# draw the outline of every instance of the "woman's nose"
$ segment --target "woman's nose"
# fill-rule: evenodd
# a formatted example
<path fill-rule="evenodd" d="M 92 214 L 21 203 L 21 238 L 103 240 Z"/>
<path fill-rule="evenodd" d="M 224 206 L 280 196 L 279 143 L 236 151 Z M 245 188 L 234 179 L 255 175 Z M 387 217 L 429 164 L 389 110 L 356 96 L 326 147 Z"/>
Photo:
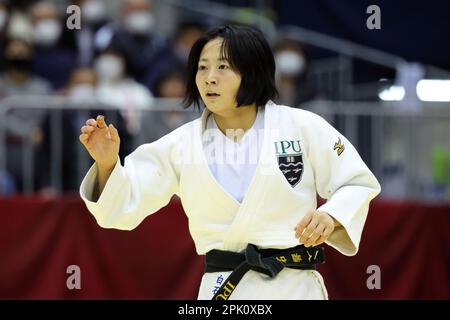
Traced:
<path fill-rule="evenodd" d="M 205 80 L 206 84 L 217 84 L 217 80 L 214 73 L 212 72 L 210 72 L 206 78 Z"/>

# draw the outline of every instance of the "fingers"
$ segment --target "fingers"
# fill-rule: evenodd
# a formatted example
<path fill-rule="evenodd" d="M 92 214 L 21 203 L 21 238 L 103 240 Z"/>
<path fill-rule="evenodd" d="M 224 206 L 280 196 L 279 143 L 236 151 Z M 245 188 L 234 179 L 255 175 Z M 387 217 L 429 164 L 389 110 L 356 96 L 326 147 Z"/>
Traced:
<path fill-rule="evenodd" d="M 319 223 L 316 217 L 313 217 L 313 218 L 306 228 L 304 230 L 299 239 L 299 242 L 303 244 L 306 244 L 308 239 L 310 238 L 317 227 Z"/>
<path fill-rule="evenodd" d="M 99 115 L 95 118 L 97 119 L 92 119 L 92 118 L 87 120 L 86 122 L 86 126 L 98 127 L 99 128 L 104 128 L 107 126 L 103 115 Z"/>
<path fill-rule="evenodd" d="M 295 230 L 295 236 L 299 241 L 300 243 L 305 245 L 305 247 L 314 246 L 322 243 L 326 241 L 334 229 L 334 223 L 333 219 L 330 215 L 325 212 L 319 211 L 309 211 L 302 219 L 296 227 Z"/>
<path fill-rule="evenodd" d="M 313 217 L 313 213 L 315 213 L 311 210 L 310 209 L 295 228 L 295 234 L 296 238 L 299 238 L 302 234 L 303 233 L 305 228 L 309 225 Z"/>
<path fill-rule="evenodd" d="M 314 231 L 312 232 L 310 236 L 306 241 L 304 244 L 306 248 L 307 247 L 314 245 L 321 235 L 322 235 L 325 228 L 325 226 L 321 224 L 318 224 Z"/>
<path fill-rule="evenodd" d="M 104 116 L 102 115 L 98 115 L 96 119 L 97 124 L 99 128 L 103 128 L 107 127 L 106 123 L 104 119 Z"/>
<path fill-rule="evenodd" d="M 84 126 L 80 129 L 82 133 L 89 134 L 93 132 L 96 128 L 96 127 L 89 125 L 85 125 L 87 126 Z"/>
<path fill-rule="evenodd" d="M 97 123 L 95 119 L 88 119 L 86 122 L 86 126 L 90 126 L 97 127 Z"/>
<path fill-rule="evenodd" d="M 327 227 L 322 234 L 316 241 L 314 245 L 319 245 L 326 241 L 331 234 L 332 230 L 332 228 Z"/>
<path fill-rule="evenodd" d="M 83 145 L 86 145 L 89 139 L 90 134 L 95 130 L 95 128 L 91 126 L 84 126 L 80 129 L 82 133 L 79 137 L 79 139 Z"/>
<path fill-rule="evenodd" d="M 89 135 L 84 133 L 80 135 L 79 138 L 79 139 L 83 145 L 86 145 L 87 141 L 88 143 Z"/>
<path fill-rule="evenodd" d="M 91 134 L 97 129 L 99 129 L 108 128 L 107 133 L 107 137 L 110 138 L 115 141 L 119 141 L 119 137 L 117 131 L 111 123 L 109 127 L 107 126 L 103 115 L 98 115 L 96 119 L 88 119 L 85 124 L 85 126 L 81 127 L 80 131 L 81 131 L 82 135 L 80 135 L 80 141 L 85 144 L 88 140 L 90 135 Z"/>
<path fill-rule="evenodd" d="M 118 131 L 111 123 L 108 127 L 111 139 L 112 140 L 116 142 L 116 141 L 120 141 L 120 138 L 118 134 Z"/>

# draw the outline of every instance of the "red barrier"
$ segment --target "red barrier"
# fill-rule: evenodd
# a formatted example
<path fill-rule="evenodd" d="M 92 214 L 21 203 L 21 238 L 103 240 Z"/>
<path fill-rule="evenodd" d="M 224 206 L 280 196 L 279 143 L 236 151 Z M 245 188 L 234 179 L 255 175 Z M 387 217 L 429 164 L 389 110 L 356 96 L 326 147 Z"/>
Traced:
<path fill-rule="evenodd" d="M 187 221 L 177 198 L 157 213 L 147 218 L 139 227 L 132 231 L 121 231 L 100 228 L 78 197 L 65 197 L 55 200 L 46 200 L 31 198 L 0 199 L 0 213 L 2 228 L 0 235 L 0 299 L 48 299 L 73 298 L 96 299 L 195 299 L 203 269 L 203 258 L 196 255 L 193 243 L 188 232 Z M 366 299 L 450 299 L 450 242 L 447 237 L 450 233 L 450 206 L 378 201 L 372 205 L 358 255 L 354 257 L 346 257 L 327 247 L 327 263 L 320 267 L 331 299 L 359 298 Z M 70 274 L 66 273 L 69 265 L 78 265 L 81 271 L 81 289 L 68 290 L 66 281 Z M 381 289 L 368 289 L 366 282 L 370 275 L 366 272 L 370 265 L 380 266 L 381 275 Z"/>

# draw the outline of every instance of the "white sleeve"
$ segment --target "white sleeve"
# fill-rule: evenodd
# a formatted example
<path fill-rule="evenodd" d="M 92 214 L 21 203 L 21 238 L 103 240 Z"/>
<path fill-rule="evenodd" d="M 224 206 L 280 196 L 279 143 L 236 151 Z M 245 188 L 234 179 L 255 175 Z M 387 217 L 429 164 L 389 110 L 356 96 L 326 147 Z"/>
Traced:
<path fill-rule="evenodd" d="M 99 225 L 105 228 L 113 228 L 125 230 L 131 230 L 140 224 L 144 218 L 168 204 L 173 194 L 178 194 L 179 180 L 179 173 L 173 160 L 176 145 L 174 137 L 170 134 L 152 143 L 142 145 L 125 158 L 123 167 L 118 160 L 97 202 L 92 201 L 92 196 L 97 177 L 97 166 L 95 162 L 83 180 L 80 187 L 80 194 L 88 209 L 93 215 Z"/>
<path fill-rule="evenodd" d="M 320 197 L 327 199 L 326 203 L 319 207 L 317 211 L 325 211 L 341 223 L 343 227 L 337 227 L 325 242 L 345 255 L 353 255 L 357 253 L 362 232 L 367 217 L 370 201 L 380 193 L 381 188 L 376 178 L 363 161 L 354 146 L 341 134 L 324 119 L 312 113 L 312 128 L 309 137 L 309 157 L 313 168 L 317 191 Z"/>

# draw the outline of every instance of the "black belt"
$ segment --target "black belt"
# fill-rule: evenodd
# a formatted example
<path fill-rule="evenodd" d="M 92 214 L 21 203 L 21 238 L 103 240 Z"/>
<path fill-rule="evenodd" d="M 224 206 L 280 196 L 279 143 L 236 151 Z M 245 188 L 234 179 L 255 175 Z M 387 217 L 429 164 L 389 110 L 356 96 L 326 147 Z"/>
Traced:
<path fill-rule="evenodd" d="M 244 253 L 238 253 L 234 252 L 217 250 L 215 249 L 208 252 L 205 259 L 205 272 L 210 273 L 210 272 L 233 271 L 230 275 L 224 282 L 214 295 L 212 300 L 228 300 L 230 296 L 243 276 L 250 270 L 252 270 L 274 277 L 285 267 L 306 270 L 316 269 L 316 264 L 325 262 L 324 247 L 315 247 L 307 248 L 302 245 L 287 249 L 258 249 L 254 244 L 248 244 Z"/>

